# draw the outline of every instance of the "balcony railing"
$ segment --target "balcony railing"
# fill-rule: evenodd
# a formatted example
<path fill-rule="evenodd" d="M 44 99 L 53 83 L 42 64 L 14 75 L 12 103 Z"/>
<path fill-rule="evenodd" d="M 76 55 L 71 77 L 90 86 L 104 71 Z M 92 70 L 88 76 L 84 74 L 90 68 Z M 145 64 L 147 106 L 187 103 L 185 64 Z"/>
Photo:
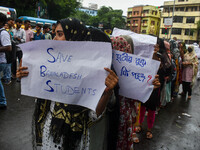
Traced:
<path fill-rule="evenodd" d="M 142 26 L 147 26 L 147 23 L 142 23 Z"/>
<path fill-rule="evenodd" d="M 138 26 L 138 23 L 133 23 L 132 26 Z"/>

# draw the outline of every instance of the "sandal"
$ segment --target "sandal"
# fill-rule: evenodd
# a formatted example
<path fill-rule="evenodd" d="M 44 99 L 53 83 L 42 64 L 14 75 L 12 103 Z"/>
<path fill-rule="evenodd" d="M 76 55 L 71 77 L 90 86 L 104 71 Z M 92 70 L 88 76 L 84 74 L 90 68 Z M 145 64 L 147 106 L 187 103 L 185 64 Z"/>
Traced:
<path fill-rule="evenodd" d="M 140 133 L 142 130 L 142 126 L 140 125 L 136 127 L 135 126 L 135 131 L 136 133 Z"/>
<path fill-rule="evenodd" d="M 147 139 L 152 139 L 153 137 L 153 135 L 151 131 L 147 131 L 146 136 Z"/>
<path fill-rule="evenodd" d="M 134 133 L 132 134 L 133 138 L 132 139 L 135 144 L 138 144 L 140 142 L 138 136 L 137 138 L 136 133 Z"/>
<path fill-rule="evenodd" d="M 187 96 L 189 97 L 186 99 L 191 100 L 191 96 Z"/>

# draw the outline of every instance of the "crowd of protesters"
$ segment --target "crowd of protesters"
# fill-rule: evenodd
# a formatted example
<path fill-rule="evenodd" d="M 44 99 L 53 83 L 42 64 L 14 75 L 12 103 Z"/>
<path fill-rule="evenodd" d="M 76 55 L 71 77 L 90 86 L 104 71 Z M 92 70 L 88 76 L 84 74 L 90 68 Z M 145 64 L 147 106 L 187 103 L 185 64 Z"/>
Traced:
<path fill-rule="evenodd" d="M 190 45 L 186 48 L 185 43 L 177 41 L 176 37 L 168 41 L 158 38 L 154 50 L 153 59 L 161 62 L 158 72 L 153 82 L 154 88 L 149 99 L 144 103 L 128 98 L 121 96 L 118 92 L 118 78 L 113 69 L 104 68 L 109 73 L 105 81 L 106 88 L 96 108 L 96 112 L 81 106 L 71 105 L 65 105 L 65 104 L 43 99 L 37 99 L 34 116 L 35 126 L 34 124 L 35 138 L 34 149 L 54 150 L 61 149 L 67 150 L 70 149 L 85 149 L 83 150 L 91 149 L 90 144 L 90 138 L 102 142 L 102 149 L 133 150 L 134 148 L 134 143 L 138 143 L 141 141 L 137 136 L 144 128 L 143 124 L 145 116 L 147 115 L 147 122 L 146 139 L 153 139 L 153 133 L 152 131 L 156 115 L 159 112 L 160 108 L 164 108 L 167 104 L 173 102 L 179 94 L 189 100 L 191 100 L 192 92 L 192 88 L 196 80 L 198 69 L 198 59 L 195 53 L 194 46 Z M 9 18 L 7 22 L 7 26 L 12 42 L 17 47 L 16 52 L 19 62 L 22 58 L 22 52 L 17 46 L 17 44 L 34 40 L 50 39 L 72 41 L 91 41 L 110 42 L 113 49 L 129 53 L 134 54 L 134 42 L 130 36 L 124 35 L 109 38 L 105 33 L 98 29 L 94 28 L 88 28 L 79 20 L 72 18 L 62 19 L 52 26 L 52 31 L 50 32 L 48 26 L 43 25 L 43 34 L 41 31 L 42 26 L 38 24 L 36 26 L 36 33 L 32 33 L 29 20 L 24 22 L 25 30 L 21 28 L 22 21 L 18 19 L 15 21 L 16 25 L 15 28 L 13 18 Z M 12 71 L 14 77 L 20 78 L 28 75 L 28 68 L 24 66 L 20 66 L 18 71 L 16 67 L 16 59 Z M 100 136 L 90 137 L 91 130 L 90 126 L 94 126 L 98 128 L 105 128 L 105 136 L 108 138 L 99 139 Z M 102 121 L 105 116 L 107 116 L 107 123 L 100 127 L 97 125 Z M 1 55 L 4 51 L 0 51 Z M 181 84 L 183 88 L 179 88 Z M 59 112 L 62 111 L 62 116 Z M 4 106 L 1 102 L 0 105 Z"/>
<path fill-rule="evenodd" d="M 22 51 L 18 46 L 18 44 L 29 42 L 35 40 L 42 40 L 47 39 L 52 40 L 52 37 L 55 37 L 55 24 L 52 25 L 52 30 L 50 33 L 50 26 L 48 25 L 37 24 L 36 27 L 36 31 L 35 33 L 32 29 L 31 22 L 28 20 L 23 21 L 19 19 L 14 20 L 12 17 L 7 18 L 4 14 L 1 13 L 1 28 L 0 33 L 1 31 L 0 37 L 1 41 L 0 43 L 2 47 L 0 48 L 4 49 L 1 51 L 0 62 L 2 67 L 1 72 L 3 72 L 1 79 L 1 85 L 0 83 L 1 89 L 1 99 L 4 99 L 0 103 L 0 108 L 6 108 L 7 104 L 2 83 L 6 85 L 8 85 L 12 82 L 12 78 L 13 80 L 17 79 L 18 82 L 20 82 L 20 79 L 16 78 L 16 72 L 18 66 L 23 56 L 23 52 Z"/>

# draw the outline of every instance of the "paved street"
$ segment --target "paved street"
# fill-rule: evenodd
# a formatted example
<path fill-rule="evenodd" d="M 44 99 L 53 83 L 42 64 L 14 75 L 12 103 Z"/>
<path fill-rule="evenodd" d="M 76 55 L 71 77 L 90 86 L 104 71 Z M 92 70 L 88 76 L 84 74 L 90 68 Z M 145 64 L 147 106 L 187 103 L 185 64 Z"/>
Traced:
<path fill-rule="evenodd" d="M 174 102 L 167 105 L 166 108 L 161 109 L 156 117 L 155 125 L 153 131 L 153 136 L 154 136 L 152 140 L 148 140 L 145 138 L 146 124 L 143 125 L 143 132 L 139 135 L 141 143 L 135 145 L 135 150 L 200 150 L 200 119 L 199 115 L 200 111 L 200 81 L 198 81 L 194 88 L 192 99 L 188 102 L 183 98 L 179 96 L 174 100 Z M 32 143 L 31 124 L 34 107 L 34 98 L 23 96 L 20 95 L 20 83 L 14 81 L 9 85 L 4 85 L 8 102 L 8 106 L 7 110 L 0 110 L 0 150 L 32 150 Z M 186 112 L 186 115 L 181 114 Z"/>

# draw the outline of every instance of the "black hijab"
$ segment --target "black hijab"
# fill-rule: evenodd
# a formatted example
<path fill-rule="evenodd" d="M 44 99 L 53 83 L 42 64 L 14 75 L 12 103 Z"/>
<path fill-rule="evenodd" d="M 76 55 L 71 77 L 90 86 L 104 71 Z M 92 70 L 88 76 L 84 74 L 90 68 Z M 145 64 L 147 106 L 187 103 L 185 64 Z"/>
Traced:
<path fill-rule="evenodd" d="M 80 21 L 74 18 L 65 18 L 67 19 L 63 19 L 59 21 L 57 21 L 57 25 L 58 24 L 60 23 L 63 29 L 63 31 L 65 35 L 66 41 L 85 41 L 89 39 L 90 35 L 90 33 L 88 29 L 83 23 L 83 22 Z"/>

